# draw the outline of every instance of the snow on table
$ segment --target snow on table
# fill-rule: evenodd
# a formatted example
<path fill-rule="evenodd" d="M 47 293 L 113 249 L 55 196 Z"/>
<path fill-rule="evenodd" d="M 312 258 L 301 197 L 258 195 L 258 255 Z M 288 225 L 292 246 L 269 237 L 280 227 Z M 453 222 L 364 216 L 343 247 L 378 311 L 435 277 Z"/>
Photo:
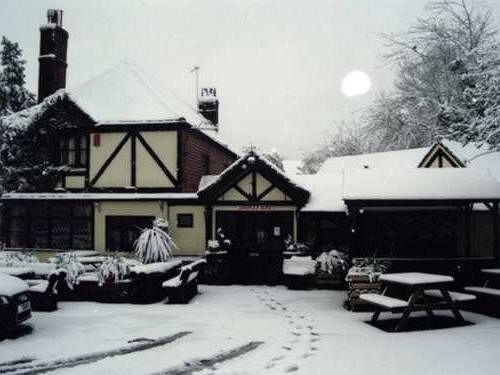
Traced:
<path fill-rule="evenodd" d="M 173 269 L 182 265 L 182 260 L 172 260 L 167 262 L 160 262 L 142 265 L 138 265 L 130 267 L 130 271 L 137 274 L 165 273 Z"/>
<path fill-rule="evenodd" d="M 28 284 L 24 281 L 20 279 L 0 272 L 0 296 L 8 296 L 10 297 L 20 293 L 25 292 L 29 289 Z"/>
<path fill-rule="evenodd" d="M 500 275 L 500 268 L 495 268 L 497 269 L 482 269 L 481 272 L 485 274 L 496 275 Z"/>
<path fill-rule="evenodd" d="M 289 259 L 285 259 L 283 262 L 283 274 L 288 275 L 294 275 L 301 276 L 314 274 L 316 266 L 316 261 L 309 257 L 293 256 Z"/>
<path fill-rule="evenodd" d="M 454 281 L 454 277 L 442 275 L 414 272 L 408 272 L 406 273 L 402 273 L 382 274 L 379 278 L 379 280 L 385 282 L 389 282 L 411 286 L 433 284 L 446 283 L 451 283 Z"/>

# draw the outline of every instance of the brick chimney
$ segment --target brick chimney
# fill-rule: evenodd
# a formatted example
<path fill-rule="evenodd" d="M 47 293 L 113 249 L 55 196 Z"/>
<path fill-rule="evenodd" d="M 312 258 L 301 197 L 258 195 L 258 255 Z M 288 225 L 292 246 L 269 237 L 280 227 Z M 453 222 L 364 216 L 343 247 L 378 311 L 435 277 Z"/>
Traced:
<path fill-rule="evenodd" d="M 198 100 L 198 110 L 200 114 L 204 116 L 207 120 L 211 121 L 213 125 L 217 127 L 218 123 L 218 112 L 219 102 L 216 95 L 216 89 L 212 87 L 213 88 L 202 88 Z"/>
<path fill-rule="evenodd" d="M 39 103 L 46 97 L 52 94 L 59 89 L 66 87 L 67 50 L 68 32 L 62 28 L 62 22 L 63 10 L 49 9 L 47 12 L 47 24 L 40 27 L 40 45 L 39 68 L 38 99 Z"/>

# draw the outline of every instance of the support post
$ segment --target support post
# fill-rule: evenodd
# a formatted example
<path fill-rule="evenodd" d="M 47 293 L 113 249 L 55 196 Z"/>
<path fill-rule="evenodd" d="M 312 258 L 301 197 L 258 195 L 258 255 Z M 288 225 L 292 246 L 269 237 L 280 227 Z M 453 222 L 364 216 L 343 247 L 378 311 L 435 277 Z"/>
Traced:
<path fill-rule="evenodd" d="M 358 222 L 359 208 L 355 206 L 348 206 L 348 211 L 349 233 L 349 258 L 351 259 L 356 256 L 359 256 L 359 233 Z"/>
<path fill-rule="evenodd" d="M 493 226 L 493 236 L 494 256 L 497 264 L 500 258 L 500 254 L 499 227 L 499 205 L 498 201 L 497 201 L 493 203 L 492 215 L 493 214 L 492 220 Z"/>
<path fill-rule="evenodd" d="M 464 212 L 465 216 L 465 247 L 465 256 L 470 258 L 471 254 L 471 205 L 466 203 Z"/>

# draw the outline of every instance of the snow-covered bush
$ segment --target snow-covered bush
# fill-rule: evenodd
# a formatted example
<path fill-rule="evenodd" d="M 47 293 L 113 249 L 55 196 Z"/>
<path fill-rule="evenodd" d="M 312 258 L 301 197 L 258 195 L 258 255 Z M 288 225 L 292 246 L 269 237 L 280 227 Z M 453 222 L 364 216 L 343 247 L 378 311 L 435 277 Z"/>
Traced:
<path fill-rule="evenodd" d="M 29 252 L 11 251 L 6 252 L 0 252 L 0 263 L 7 267 L 20 267 L 25 265 L 28 263 L 38 263 L 39 261 L 36 256 Z"/>
<path fill-rule="evenodd" d="M 335 249 L 330 251 L 321 253 L 316 259 L 318 266 L 320 272 L 331 274 L 338 273 L 342 273 L 347 271 L 348 265 L 348 256 L 344 253 Z"/>
<path fill-rule="evenodd" d="M 78 259 L 77 254 L 68 253 L 56 254 L 56 264 L 58 269 L 64 269 L 66 272 L 66 281 L 69 287 L 73 288 L 74 285 L 78 284 L 78 277 L 83 274 L 85 270 L 83 265 Z"/>
<path fill-rule="evenodd" d="M 389 262 L 380 261 L 374 257 L 369 258 L 357 258 L 353 259 L 353 266 L 349 270 L 346 279 L 348 280 L 350 276 L 363 274 L 369 277 L 370 282 L 376 282 L 381 274 L 386 273 L 390 266 Z"/>
<path fill-rule="evenodd" d="M 157 218 L 153 223 L 152 228 L 143 229 L 139 237 L 136 241 L 134 246 L 135 248 L 135 255 L 142 263 L 146 264 L 158 262 L 164 262 L 170 259 L 173 255 L 173 251 L 178 249 L 171 236 L 164 230 L 161 228 L 168 228 L 167 220 Z"/>
<path fill-rule="evenodd" d="M 102 263 L 97 269 L 98 283 L 100 287 L 109 281 L 114 282 L 125 279 L 129 275 L 130 271 L 128 262 L 125 261 L 123 257 L 117 256 L 109 256 L 111 257 L 106 257 Z"/>
<path fill-rule="evenodd" d="M 292 236 L 288 235 L 284 242 L 286 250 L 286 251 L 300 253 L 300 254 L 304 254 L 308 253 L 310 249 L 309 248 L 306 244 L 300 242 L 296 242 L 294 241 Z"/>

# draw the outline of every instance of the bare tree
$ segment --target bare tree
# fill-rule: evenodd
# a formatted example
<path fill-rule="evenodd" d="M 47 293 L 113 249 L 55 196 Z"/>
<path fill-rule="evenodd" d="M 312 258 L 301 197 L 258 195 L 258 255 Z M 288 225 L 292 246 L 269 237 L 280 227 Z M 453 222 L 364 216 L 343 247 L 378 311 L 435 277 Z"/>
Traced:
<path fill-rule="evenodd" d="M 464 105 L 464 93 L 468 86 L 464 84 L 464 69 L 480 62 L 484 53 L 496 44 L 496 32 L 492 26 L 492 19 L 490 11 L 473 2 L 462 0 L 436 0 L 428 5 L 427 17 L 418 19 L 408 32 L 400 36 L 384 35 L 390 51 L 385 55 L 386 61 L 397 65 L 398 69 L 394 90 L 391 95 L 381 96 L 366 115 L 367 130 L 378 135 L 381 142 L 380 149 L 415 147 L 431 144 L 436 138 L 444 136 L 457 137 L 456 129 L 450 132 L 450 121 L 443 121 L 443 114 L 451 108 L 459 108 Z"/>

